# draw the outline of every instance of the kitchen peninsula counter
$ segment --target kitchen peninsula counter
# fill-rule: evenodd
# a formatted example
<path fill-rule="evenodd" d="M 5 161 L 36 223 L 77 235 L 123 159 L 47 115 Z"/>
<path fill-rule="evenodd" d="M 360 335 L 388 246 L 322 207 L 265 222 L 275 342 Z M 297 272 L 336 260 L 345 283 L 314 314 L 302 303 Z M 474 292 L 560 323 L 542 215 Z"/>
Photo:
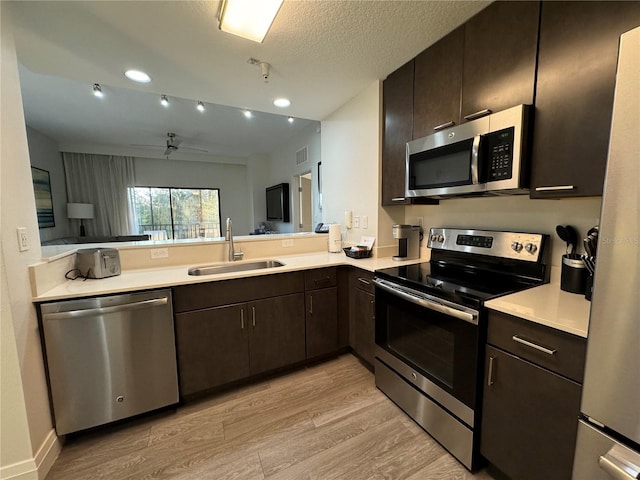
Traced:
<path fill-rule="evenodd" d="M 123 270 L 121 275 L 100 279 L 84 279 L 67 280 L 51 289 L 33 297 L 33 302 L 41 302 L 144 290 L 170 287 L 184 285 L 283 273 L 318 268 L 344 265 L 356 267 L 372 272 L 377 269 L 400 265 L 406 265 L 425 261 L 425 259 L 419 259 L 395 262 L 391 257 L 356 259 L 349 258 L 343 253 L 316 252 L 296 255 L 276 255 L 263 258 L 251 258 L 237 263 L 253 262 L 267 259 L 280 261 L 284 266 L 278 267 L 199 276 L 188 275 L 188 268 L 211 264 L 233 265 L 231 262 L 202 262 L 195 264 L 139 269 Z"/>

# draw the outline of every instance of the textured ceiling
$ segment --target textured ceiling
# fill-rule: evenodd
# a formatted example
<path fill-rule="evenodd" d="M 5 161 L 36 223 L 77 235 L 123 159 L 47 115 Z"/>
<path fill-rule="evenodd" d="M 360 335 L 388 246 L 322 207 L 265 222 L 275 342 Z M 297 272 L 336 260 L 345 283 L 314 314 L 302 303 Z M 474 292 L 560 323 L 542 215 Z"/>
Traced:
<path fill-rule="evenodd" d="M 219 1 L 75 1 L 15 2 L 11 4 L 19 60 L 34 74 L 31 88 L 38 89 L 37 75 L 60 77 L 89 86 L 96 82 L 113 89 L 121 88 L 202 101 L 210 103 L 317 120 L 322 120 L 377 79 L 381 79 L 490 3 L 485 1 L 286 0 L 264 42 L 259 44 L 219 31 L 216 19 Z M 122 75 L 127 68 L 140 68 L 151 74 L 152 82 L 146 85 L 133 84 Z M 268 83 L 263 82 L 259 67 L 246 63 L 249 56 L 270 63 L 272 67 Z M 273 98 L 285 96 L 291 99 L 292 106 L 284 111 L 272 106 Z M 125 110 L 112 121 L 120 124 L 129 116 Z M 138 108 L 132 96 L 129 108 Z M 47 122 L 54 123 L 61 120 L 50 118 Z"/>

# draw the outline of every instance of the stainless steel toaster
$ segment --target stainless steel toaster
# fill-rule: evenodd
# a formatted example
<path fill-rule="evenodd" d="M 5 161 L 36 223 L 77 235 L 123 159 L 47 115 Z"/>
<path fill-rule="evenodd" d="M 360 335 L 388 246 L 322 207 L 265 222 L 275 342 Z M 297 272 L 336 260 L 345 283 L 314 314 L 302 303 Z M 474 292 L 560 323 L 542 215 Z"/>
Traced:
<path fill-rule="evenodd" d="M 75 268 L 85 277 L 99 279 L 119 275 L 121 274 L 121 265 L 118 250 L 111 248 L 91 248 L 89 249 L 79 249 L 76 254 Z"/>

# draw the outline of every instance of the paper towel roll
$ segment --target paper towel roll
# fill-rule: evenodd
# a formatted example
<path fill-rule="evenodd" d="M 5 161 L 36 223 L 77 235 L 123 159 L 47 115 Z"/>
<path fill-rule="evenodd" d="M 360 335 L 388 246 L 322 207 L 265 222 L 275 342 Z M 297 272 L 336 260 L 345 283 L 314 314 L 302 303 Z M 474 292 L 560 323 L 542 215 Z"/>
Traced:
<path fill-rule="evenodd" d="M 329 227 L 329 243 L 328 248 L 329 252 L 341 252 L 341 224 L 331 224 Z"/>

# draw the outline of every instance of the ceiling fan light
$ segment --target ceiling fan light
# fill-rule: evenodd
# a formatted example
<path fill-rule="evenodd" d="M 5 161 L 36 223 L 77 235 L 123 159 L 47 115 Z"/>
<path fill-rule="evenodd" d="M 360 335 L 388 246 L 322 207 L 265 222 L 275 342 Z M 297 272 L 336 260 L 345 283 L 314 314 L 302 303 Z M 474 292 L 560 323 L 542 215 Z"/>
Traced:
<path fill-rule="evenodd" d="M 220 30 L 260 43 L 263 41 L 271 26 L 284 0 L 223 0 L 220 10 L 219 17 L 219 26 Z"/>
<path fill-rule="evenodd" d="M 131 80 L 140 83 L 148 83 L 151 81 L 151 77 L 146 73 L 140 70 L 130 69 L 125 72 L 125 76 Z"/>
<path fill-rule="evenodd" d="M 97 98 L 102 98 L 104 95 L 101 88 L 100 84 L 96 83 L 93 86 L 93 92 L 94 96 L 99 97 Z"/>
<path fill-rule="evenodd" d="M 278 98 L 273 101 L 273 105 L 279 108 L 286 108 L 290 106 L 292 102 L 288 99 L 283 97 L 282 98 Z"/>
<path fill-rule="evenodd" d="M 202 101 L 198 101 L 197 104 L 196 108 L 199 112 L 203 113 L 205 110 L 205 109 L 204 105 Z"/>
<path fill-rule="evenodd" d="M 163 94 L 164 95 L 161 95 L 160 103 L 163 107 L 167 107 L 169 106 L 169 102 L 167 96 Z"/>

